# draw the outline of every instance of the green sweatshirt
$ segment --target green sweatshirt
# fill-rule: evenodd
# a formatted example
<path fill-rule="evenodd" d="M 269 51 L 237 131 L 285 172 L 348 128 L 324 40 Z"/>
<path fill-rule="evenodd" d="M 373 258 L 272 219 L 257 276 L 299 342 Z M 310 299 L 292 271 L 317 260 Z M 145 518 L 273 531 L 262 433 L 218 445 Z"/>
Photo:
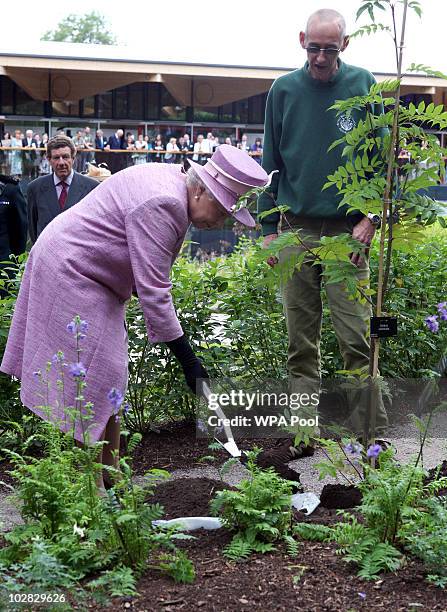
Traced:
<path fill-rule="evenodd" d="M 339 69 L 329 82 L 323 82 L 312 78 L 306 66 L 277 79 L 273 84 L 268 95 L 266 109 L 263 158 L 263 166 L 267 173 L 277 170 L 272 181 L 271 190 L 278 205 L 288 205 L 292 214 L 309 217 L 339 218 L 346 215 L 346 207 L 338 208 L 341 199 L 335 186 L 322 191 L 328 175 L 344 162 L 341 156 L 343 147 L 339 146 L 328 152 L 329 146 L 353 128 L 364 115 L 361 111 L 353 111 L 351 116 L 342 115 L 337 118 L 335 110 L 327 110 L 337 100 L 367 94 L 375 79 L 368 71 L 339 61 Z M 277 213 L 265 217 L 261 222 L 264 235 L 276 233 L 279 217 Z M 263 194 L 258 200 L 258 212 L 272 209 L 276 205 L 267 194 Z"/>

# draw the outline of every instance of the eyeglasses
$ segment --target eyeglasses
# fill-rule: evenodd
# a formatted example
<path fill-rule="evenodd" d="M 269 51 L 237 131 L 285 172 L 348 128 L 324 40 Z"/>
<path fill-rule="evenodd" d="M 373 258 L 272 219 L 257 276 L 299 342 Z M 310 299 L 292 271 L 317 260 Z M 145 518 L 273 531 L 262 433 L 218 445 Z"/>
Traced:
<path fill-rule="evenodd" d="M 320 48 L 316 46 L 308 46 L 307 48 L 306 46 L 306 51 L 310 54 L 316 55 L 320 53 L 321 52 L 329 56 L 334 56 L 338 54 L 341 50 L 340 48 Z"/>

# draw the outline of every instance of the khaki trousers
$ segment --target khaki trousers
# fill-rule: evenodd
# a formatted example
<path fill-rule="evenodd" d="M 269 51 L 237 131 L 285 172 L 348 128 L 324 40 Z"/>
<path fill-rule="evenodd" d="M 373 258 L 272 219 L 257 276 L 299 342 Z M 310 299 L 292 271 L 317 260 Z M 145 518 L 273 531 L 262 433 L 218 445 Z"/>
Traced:
<path fill-rule="evenodd" d="M 321 359 L 320 349 L 322 314 L 321 286 L 324 279 L 322 265 L 314 265 L 310 254 L 299 270 L 295 270 L 290 278 L 283 283 L 281 289 L 288 333 L 288 370 L 292 388 L 302 388 L 303 384 L 308 389 L 319 387 Z M 350 299 L 343 283 L 324 283 L 325 290 L 330 311 L 331 319 L 346 370 L 368 369 L 369 363 L 369 320 L 371 316 L 371 306 L 367 303 L 361 304 L 357 301 Z M 314 247 L 323 236 L 335 236 L 344 233 L 351 233 L 353 225 L 349 218 L 329 219 L 296 217 L 288 214 L 288 225 L 295 230 L 300 230 L 300 235 L 308 247 Z M 347 397 L 350 416 L 346 425 L 357 434 L 362 434 L 367 411 L 368 391 L 348 391 Z M 378 432 L 383 432 L 388 419 L 380 396 L 376 416 L 376 427 Z M 298 245 L 284 248 L 280 254 L 280 263 L 303 251 L 305 247 Z M 366 261 L 358 270 L 358 279 L 369 279 L 369 266 Z"/>

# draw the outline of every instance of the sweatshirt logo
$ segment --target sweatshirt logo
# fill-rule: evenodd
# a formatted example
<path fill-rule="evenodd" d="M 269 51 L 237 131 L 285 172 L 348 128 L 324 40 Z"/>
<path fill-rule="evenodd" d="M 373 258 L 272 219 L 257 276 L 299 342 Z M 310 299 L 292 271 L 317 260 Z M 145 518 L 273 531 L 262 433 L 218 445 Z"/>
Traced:
<path fill-rule="evenodd" d="M 356 127 L 356 123 L 352 116 L 350 115 L 343 114 L 338 117 L 337 121 L 337 125 L 340 131 L 345 133 L 349 132 Z"/>

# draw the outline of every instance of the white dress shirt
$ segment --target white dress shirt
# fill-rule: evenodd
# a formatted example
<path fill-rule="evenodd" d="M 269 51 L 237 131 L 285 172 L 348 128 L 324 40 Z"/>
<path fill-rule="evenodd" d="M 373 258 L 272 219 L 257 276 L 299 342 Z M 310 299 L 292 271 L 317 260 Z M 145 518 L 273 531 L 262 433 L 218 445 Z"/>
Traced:
<path fill-rule="evenodd" d="M 57 198 L 59 199 L 62 191 L 62 187 L 63 186 L 58 183 L 63 182 L 59 179 L 55 173 L 53 173 L 53 178 L 57 194 Z M 67 178 L 63 179 L 63 181 L 66 185 L 67 195 L 74 175 L 74 171 L 72 170 L 70 174 Z"/>

